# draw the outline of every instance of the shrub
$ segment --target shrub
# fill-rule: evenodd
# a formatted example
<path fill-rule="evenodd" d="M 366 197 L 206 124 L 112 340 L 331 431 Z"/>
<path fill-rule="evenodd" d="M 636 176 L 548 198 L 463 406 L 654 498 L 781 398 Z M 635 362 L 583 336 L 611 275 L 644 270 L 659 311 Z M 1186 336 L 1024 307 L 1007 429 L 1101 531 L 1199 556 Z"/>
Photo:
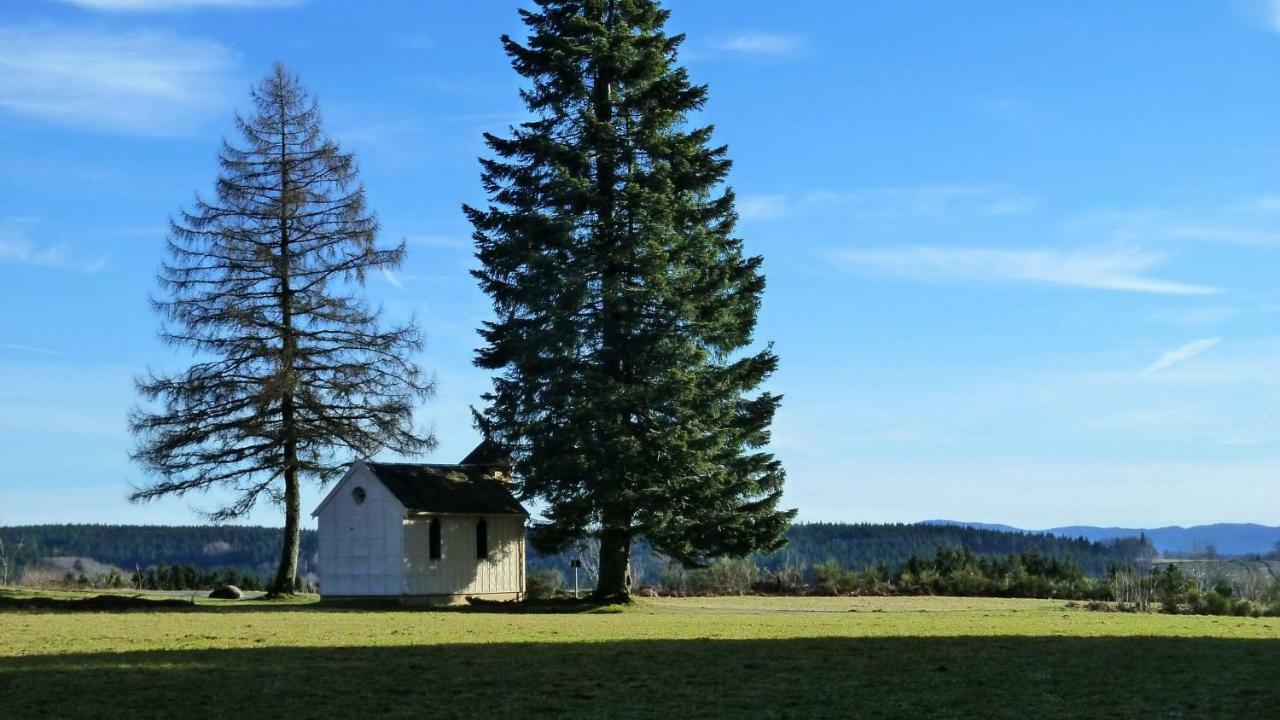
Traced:
<path fill-rule="evenodd" d="M 867 595 L 889 595 L 893 589 L 887 568 L 876 566 L 866 568 L 858 579 L 857 593 Z"/>
<path fill-rule="evenodd" d="M 820 594 L 831 595 L 842 595 L 851 591 L 857 586 L 857 578 L 856 574 L 841 567 L 838 562 L 833 559 L 817 564 L 812 567 L 815 588 Z"/>
<path fill-rule="evenodd" d="M 530 599 L 541 600 L 554 598 L 560 591 L 564 584 L 564 578 L 560 571 L 555 569 L 544 569 L 529 574 L 526 579 L 526 590 Z"/>
<path fill-rule="evenodd" d="M 685 588 L 692 595 L 740 595 L 749 593 L 759 578 L 759 571 L 755 563 L 747 559 L 737 559 L 723 558 L 705 567 L 689 571 L 685 575 Z"/>
<path fill-rule="evenodd" d="M 805 589 L 805 564 L 791 559 L 786 559 L 774 570 L 764 570 L 758 585 L 758 589 L 763 592 L 787 595 L 795 595 L 802 594 Z"/>
<path fill-rule="evenodd" d="M 1197 614 L 1220 615 L 1226 615 L 1230 613 L 1231 605 L 1228 598 L 1220 594 L 1215 590 L 1211 590 L 1200 597 L 1198 602 L 1194 610 Z"/>
<path fill-rule="evenodd" d="M 679 563 L 673 562 L 661 570 L 659 581 L 659 587 L 662 594 L 670 596 L 683 596 L 687 593 L 686 580 L 686 571 Z"/>

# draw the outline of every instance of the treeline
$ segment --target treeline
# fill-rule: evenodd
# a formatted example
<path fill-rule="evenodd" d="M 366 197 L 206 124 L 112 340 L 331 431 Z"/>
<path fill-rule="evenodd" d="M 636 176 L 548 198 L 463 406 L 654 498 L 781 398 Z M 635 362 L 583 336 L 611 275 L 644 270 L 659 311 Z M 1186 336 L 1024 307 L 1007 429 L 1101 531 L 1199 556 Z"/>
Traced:
<path fill-rule="evenodd" d="M 688 569 L 671 562 L 662 569 L 655 584 L 637 582 L 636 592 L 641 595 L 690 596 L 726 595 L 861 596 L 942 596 L 1032 598 L 1086 601 L 1090 610 L 1248 616 L 1280 616 L 1280 579 L 1259 568 L 1233 572 L 1223 563 L 1152 565 L 1141 560 L 1133 564 L 1113 565 L 1102 577 L 1090 577 L 1073 561 L 1050 558 L 1036 551 L 985 558 L 965 548 L 940 548 L 930 557 L 911 556 L 896 570 L 882 563 L 858 569 L 846 567 L 831 559 L 812 566 L 787 561 L 774 568 L 765 568 L 749 558 L 720 560 L 702 568 Z M 545 568 L 528 575 L 529 596 L 539 600 L 554 597 L 568 590 L 562 571 Z"/>
<path fill-rule="evenodd" d="M 1067 538 L 1041 533 L 1012 532 L 951 525 L 921 524 L 864 524 L 809 523 L 793 525 L 787 532 L 788 544 L 778 552 L 753 556 L 748 560 L 763 572 L 774 573 L 797 567 L 805 568 L 806 580 L 812 580 L 813 569 L 828 563 L 859 570 L 877 567 L 895 575 L 913 558 L 933 558 L 941 549 L 966 550 L 977 558 L 1007 558 L 1011 556 L 1033 556 L 1075 568 L 1084 576 L 1096 578 L 1106 576 L 1111 568 L 1149 560 L 1156 555 L 1155 548 L 1144 538 L 1125 538 L 1105 543 L 1079 538 Z M 639 584 L 658 585 L 668 565 L 666 560 L 655 555 L 645 542 L 639 540 L 632 549 L 632 570 Z M 572 579 L 571 560 L 579 556 L 589 563 L 595 549 L 586 543 L 580 551 L 543 557 L 531 549 L 528 553 L 528 571 L 555 570 Z"/>
<path fill-rule="evenodd" d="M 830 562 L 849 569 L 882 568 L 885 573 L 897 575 L 912 558 L 933 558 L 941 549 L 966 550 L 977 558 L 1037 557 L 1078 569 L 1085 577 L 1104 577 L 1110 568 L 1154 557 L 1154 548 L 1143 539 L 1133 538 L 1107 543 L 1035 533 L 1010 532 L 949 525 L 808 523 L 792 525 L 787 534 L 788 544 L 778 552 L 749 558 L 763 573 L 775 573 L 789 568 L 804 567 L 807 581 L 813 581 L 813 570 Z M 127 574 L 159 567 L 187 566 L 206 573 L 225 573 L 230 569 L 264 578 L 275 566 L 282 545 L 278 529 L 249 526 L 38 525 L 0 528 L 0 535 L 9 556 L 11 580 L 21 576 L 21 569 L 52 557 L 82 557 L 119 568 Z M 633 572 L 642 584 L 657 585 L 669 565 L 641 541 L 633 549 Z M 528 571 L 559 570 L 565 578 L 572 578 L 571 560 L 579 555 L 590 562 L 594 549 L 585 546 L 581 552 L 544 556 L 529 548 Z M 316 532 L 303 530 L 299 575 L 304 576 L 318 572 Z M 590 567 L 584 569 L 583 584 L 594 581 Z"/>
<path fill-rule="evenodd" d="M 273 570 L 279 559 L 282 541 L 280 529 L 252 526 L 37 525 L 0 527 L 0 538 L 9 567 L 9 579 L 16 582 L 27 568 L 39 565 L 43 559 L 59 557 L 89 558 L 99 563 L 120 568 L 126 575 L 163 567 L 185 566 L 204 573 L 225 573 L 233 571 L 262 580 Z M 315 531 L 303 530 L 299 563 L 299 577 L 318 571 L 317 541 Z"/>
<path fill-rule="evenodd" d="M 976 556 L 989 558 L 1023 554 L 1037 554 L 1051 560 L 1068 561 L 1090 576 L 1103 576 L 1111 566 L 1155 556 L 1154 547 L 1143 538 L 1128 538 L 1106 543 L 1095 542 L 1082 538 L 1068 538 L 1042 533 L 1015 532 L 936 524 L 865 524 L 811 523 L 793 525 L 788 534 L 788 545 L 778 552 L 756 558 L 764 568 L 776 568 L 787 562 L 800 562 L 812 566 L 832 559 L 844 567 L 859 568 L 882 564 L 896 571 L 911 559 L 932 557 L 940 549 L 966 549 Z"/>
<path fill-rule="evenodd" d="M 228 568 L 208 570 L 191 565 L 166 565 L 162 563 L 127 574 L 115 568 L 91 575 L 83 571 L 65 571 L 61 577 L 42 577 L 38 585 L 86 589 L 96 588 L 153 590 L 166 591 L 207 590 L 226 585 L 235 586 L 242 590 L 255 591 L 264 589 L 264 578 L 258 573 L 237 568 Z"/>
<path fill-rule="evenodd" d="M 759 565 L 750 559 L 722 560 L 704 568 L 686 569 L 672 563 L 663 569 L 653 592 L 668 595 L 781 594 L 786 595 L 929 595 L 1075 599 L 1079 600 L 1108 599 L 1112 596 L 1111 577 L 1122 568 L 1116 565 L 1104 577 L 1089 577 L 1075 561 L 1055 559 L 1036 551 L 997 556 L 981 556 L 968 549 L 943 547 L 926 557 L 911 555 L 898 569 L 881 562 L 857 570 L 832 559 L 811 566 L 789 561 L 772 568 Z"/>

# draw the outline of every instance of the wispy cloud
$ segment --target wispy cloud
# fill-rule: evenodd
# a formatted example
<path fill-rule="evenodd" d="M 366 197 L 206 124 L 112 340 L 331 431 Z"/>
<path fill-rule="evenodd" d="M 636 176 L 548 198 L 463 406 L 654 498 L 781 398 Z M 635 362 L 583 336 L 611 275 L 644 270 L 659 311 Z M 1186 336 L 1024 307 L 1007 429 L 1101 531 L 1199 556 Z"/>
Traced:
<path fill-rule="evenodd" d="M 42 24 L 23 26 L 0 26 L 0 108 L 10 112 L 93 129 L 148 134 L 173 134 L 191 131 L 208 112 L 222 103 L 234 55 L 218 43 L 161 32 L 139 31 L 119 33 Z"/>
<path fill-rule="evenodd" d="M 1257 18 L 1263 26 L 1268 30 L 1275 33 L 1280 34 L 1280 0 L 1254 0 L 1254 4 L 1250 7 L 1246 6 L 1246 10 L 1252 11 L 1248 13 Z"/>
<path fill-rule="evenodd" d="M 780 218 L 788 214 L 790 207 L 790 200 L 784 195 L 777 194 L 773 195 L 744 195 L 737 198 L 737 209 L 740 217 L 746 220 L 768 220 Z"/>
<path fill-rule="evenodd" d="M 1051 250 L 1019 250 L 988 248 L 961 248 L 926 246 L 910 246 L 898 248 L 876 249 L 847 249 L 834 252 L 833 258 L 847 268 L 921 281 L 1020 282 L 1131 292 L 1184 295 L 1203 295 L 1218 292 L 1215 288 L 1153 278 L 1148 273 L 1162 261 L 1162 256 L 1126 250 L 1055 251 Z"/>
<path fill-rule="evenodd" d="M 1117 242 L 1199 242 L 1260 248 L 1280 247 L 1280 232 L 1276 229 L 1280 218 L 1280 198 L 1273 195 L 1260 195 L 1196 206 L 1186 203 L 1164 207 L 1160 206 L 1096 210 L 1079 214 L 1070 223 L 1079 234 L 1095 237 L 1106 237 Z"/>
<path fill-rule="evenodd" d="M 946 213 L 966 213 L 984 216 L 1002 216 L 1026 214 L 1034 211 L 1040 203 L 1036 197 L 999 186 L 964 184 L 926 184 L 917 186 L 860 189 L 839 191 L 826 190 L 810 192 L 803 199 L 807 205 L 825 208 L 838 207 L 855 209 L 862 213 L 880 216 L 931 215 Z"/>
<path fill-rule="evenodd" d="M 398 289 L 403 289 L 404 285 L 403 282 L 397 274 L 390 270 L 383 268 L 382 273 L 387 282 Z"/>
<path fill-rule="evenodd" d="M 144 12 L 182 10 L 201 8 L 237 8 L 246 9 L 296 6 L 303 0 L 61 0 L 62 2 L 88 9 L 116 12 Z"/>
<path fill-rule="evenodd" d="M 0 264 L 41 267 L 92 273 L 97 272 L 106 267 L 108 260 L 106 255 L 90 256 L 83 256 L 73 253 L 62 245 L 38 246 L 24 239 L 0 237 Z"/>
<path fill-rule="evenodd" d="M 1220 446 L 1244 448 L 1256 447 L 1268 444 L 1268 442 L 1259 438 L 1236 436 L 1230 436 L 1217 441 Z"/>
<path fill-rule="evenodd" d="M 1143 370 L 1143 375 L 1151 375 L 1162 371 L 1184 362 L 1212 348 L 1221 342 L 1221 338 L 1214 337 L 1196 340 L 1185 344 L 1162 354 L 1153 363 Z"/>
<path fill-rule="evenodd" d="M 803 49 L 805 45 L 803 38 L 799 35 L 765 32 L 741 32 L 729 36 L 712 45 L 712 49 L 721 52 L 758 55 L 780 56 L 793 54 Z"/>
<path fill-rule="evenodd" d="M 406 238 L 406 243 L 413 246 L 435 249 L 459 250 L 472 248 L 471 242 L 467 239 L 444 235 L 411 235 Z"/>
<path fill-rule="evenodd" d="M 0 349 L 39 354 L 60 357 L 67 357 L 66 353 L 50 349 L 24 345 L 18 344 L 0 343 Z"/>

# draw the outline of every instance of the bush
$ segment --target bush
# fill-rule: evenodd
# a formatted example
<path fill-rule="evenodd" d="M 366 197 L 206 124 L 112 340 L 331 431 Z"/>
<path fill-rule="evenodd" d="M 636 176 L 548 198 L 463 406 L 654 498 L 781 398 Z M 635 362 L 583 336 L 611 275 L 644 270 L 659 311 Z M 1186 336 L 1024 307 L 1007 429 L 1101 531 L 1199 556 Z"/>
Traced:
<path fill-rule="evenodd" d="M 1193 607 L 1193 612 L 1197 614 L 1216 615 L 1225 615 L 1230 614 L 1231 606 L 1230 600 L 1214 590 L 1212 590 L 1198 598 Z"/>
<path fill-rule="evenodd" d="M 838 562 L 833 559 L 817 564 L 812 567 L 815 588 L 818 593 L 828 595 L 841 595 L 849 593 L 856 587 L 858 578 L 856 574 L 841 567 Z"/>
<path fill-rule="evenodd" d="M 559 570 L 551 569 L 545 569 L 529 574 L 526 580 L 526 590 L 530 599 L 541 600 L 554 598 L 560 591 L 564 584 L 564 578 Z"/>
<path fill-rule="evenodd" d="M 683 596 L 687 594 L 686 579 L 686 571 L 679 563 L 671 562 L 660 572 L 659 587 L 662 594 L 670 596 Z"/>
<path fill-rule="evenodd" d="M 749 593 L 755 585 L 759 577 L 759 570 L 755 563 L 747 559 L 733 559 L 725 558 L 717 561 L 706 567 L 688 571 L 685 575 L 685 587 L 688 593 L 695 595 L 741 595 Z"/>
<path fill-rule="evenodd" d="M 784 561 L 774 570 L 764 570 L 757 587 L 760 592 L 787 595 L 799 595 L 805 591 L 805 564 L 789 559 Z"/>

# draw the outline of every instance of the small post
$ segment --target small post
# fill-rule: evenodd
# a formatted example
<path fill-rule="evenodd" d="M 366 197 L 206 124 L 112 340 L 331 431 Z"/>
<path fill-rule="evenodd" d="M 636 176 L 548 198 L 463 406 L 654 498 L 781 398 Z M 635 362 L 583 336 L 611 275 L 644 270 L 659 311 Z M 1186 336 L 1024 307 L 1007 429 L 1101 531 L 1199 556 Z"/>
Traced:
<path fill-rule="evenodd" d="M 575 599 L 579 599 L 579 569 L 582 565 L 582 562 L 580 558 L 573 558 L 571 561 L 571 566 L 573 570 L 574 582 L 574 595 Z"/>

